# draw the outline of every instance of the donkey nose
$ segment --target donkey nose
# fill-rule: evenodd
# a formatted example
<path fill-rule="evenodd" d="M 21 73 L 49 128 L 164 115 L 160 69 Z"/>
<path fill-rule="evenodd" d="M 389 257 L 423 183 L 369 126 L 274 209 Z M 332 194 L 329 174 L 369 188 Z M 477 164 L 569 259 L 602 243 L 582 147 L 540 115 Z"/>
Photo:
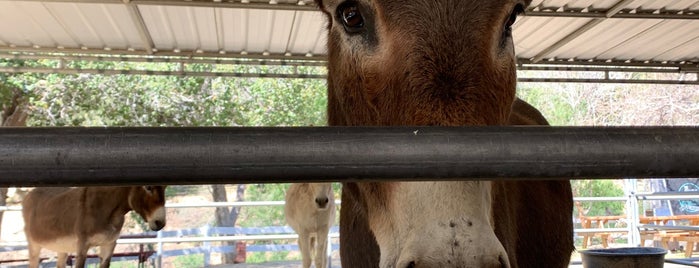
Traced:
<path fill-rule="evenodd" d="M 329 200 L 328 197 L 317 197 L 315 200 L 315 201 L 319 208 L 326 208 L 327 204 Z"/>
<path fill-rule="evenodd" d="M 158 231 L 162 229 L 165 225 L 165 223 L 161 220 L 155 220 L 154 222 L 154 226 L 153 231 Z"/>

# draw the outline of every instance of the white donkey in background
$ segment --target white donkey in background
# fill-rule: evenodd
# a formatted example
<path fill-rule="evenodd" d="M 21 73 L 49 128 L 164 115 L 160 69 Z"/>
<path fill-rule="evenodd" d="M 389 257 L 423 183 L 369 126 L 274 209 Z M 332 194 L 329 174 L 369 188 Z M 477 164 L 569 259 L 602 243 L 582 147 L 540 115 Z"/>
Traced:
<path fill-rule="evenodd" d="M 335 221 L 335 205 L 334 196 L 331 183 L 295 183 L 290 186 L 286 193 L 285 217 L 288 223 L 299 235 L 298 243 L 302 256 L 303 268 L 307 268 L 311 266 L 311 258 L 313 258 L 316 268 L 326 268 L 328 259 L 326 255 L 327 249 L 329 229 L 332 227 Z"/>

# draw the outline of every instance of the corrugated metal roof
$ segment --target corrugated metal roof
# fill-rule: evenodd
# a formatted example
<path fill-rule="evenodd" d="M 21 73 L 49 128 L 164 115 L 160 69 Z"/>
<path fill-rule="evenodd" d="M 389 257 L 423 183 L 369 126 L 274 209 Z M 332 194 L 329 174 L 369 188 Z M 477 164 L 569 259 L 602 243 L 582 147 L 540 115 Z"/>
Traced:
<path fill-rule="evenodd" d="M 275 0 L 270 1 L 250 0 L 219 1 L 199 0 L 192 1 L 174 0 L 37 0 L 0 0 L 0 51 L 42 51 L 91 52 L 123 54 L 198 54 L 221 57 L 247 55 L 275 58 L 315 56 L 323 56 L 325 52 L 324 16 L 315 10 L 310 0 Z M 699 0 L 677 0 L 667 1 L 645 0 L 534 0 L 526 17 L 517 22 L 514 34 L 518 56 L 523 60 L 536 61 L 554 59 L 597 60 L 672 62 L 699 62 Z"/>

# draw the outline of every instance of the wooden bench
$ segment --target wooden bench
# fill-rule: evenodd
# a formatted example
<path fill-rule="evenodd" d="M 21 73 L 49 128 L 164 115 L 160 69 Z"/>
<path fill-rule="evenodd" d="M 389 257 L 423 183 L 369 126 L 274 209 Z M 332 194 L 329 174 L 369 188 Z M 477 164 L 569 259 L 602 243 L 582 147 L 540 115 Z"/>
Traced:
<path fill-rule="evenodd" d="M 697 236 L 697 232 L 699 232 L 699 226 L 668 225 L 647 224 L 638 226 L 640 235 L 641 245 L 644 245 L 646 240 L 652 240 L 661 242 L 662 248 L 669 249 L 668 242 L 672 241 L 679 242 L 686 242 L 685 255 L 688 258 L 692 256 L 695 244 L 699 241 L 699 236 Z"/>

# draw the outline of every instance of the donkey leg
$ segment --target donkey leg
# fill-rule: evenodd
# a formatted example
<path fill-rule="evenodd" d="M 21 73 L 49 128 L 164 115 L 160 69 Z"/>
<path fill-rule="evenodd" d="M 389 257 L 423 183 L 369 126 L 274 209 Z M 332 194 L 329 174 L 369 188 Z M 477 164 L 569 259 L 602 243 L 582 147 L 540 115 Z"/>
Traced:
<path fill-rule="evenodd" d="M 302 257 L 302 267 L 304 268 L 308 268 L 312 265 L 311 264 L 312 259 L 310 254 L 311 248 L 310 249 L 311 243 L 311 238 L 309 233 L 307 232 L 300 232 L 298 233 L 299 237 L 298 242 Z"/>
<path fill-rule="evenodd" d="M 33 243 L 29 242 L 28 246 L 29 260 L 29 268 L 38 268 L 40 263 L 40 254 L 41 248 L 40 246 Z"/>
<path fill-rule="evenodd" d="M 114 250 L 116 245 L 116 241 L 112 241 L 112 242 L 100 246 L 100 251 L 99 255 L 100 259 L 100 268 L 108 268 L 110 265 L 111 258 L 113 255 Z"/>
<path fill-rule="evenodd" d="M 67 261 L 68 253 L 59 252 L 58 254 L 57 252 L 57 268 L 65 268 L 67 265 Z"/>
<path fill-rule="evenodd" d="M 327 268 L 327 259 L 328 261 L 327 254 L 328 236 L 329 228 L 321 228 L 317 232 L 315 251 L 315 264 L 316 268 Z"/>
<path fill-rule="evenodd" d="M 87 254 L 88 248 L 85 241 L 79 238 L 78 243 L 78 250 L 76 253 L 75 262 L 74 267 L 79 268 L 84 268 L 86 263 Z"/>

